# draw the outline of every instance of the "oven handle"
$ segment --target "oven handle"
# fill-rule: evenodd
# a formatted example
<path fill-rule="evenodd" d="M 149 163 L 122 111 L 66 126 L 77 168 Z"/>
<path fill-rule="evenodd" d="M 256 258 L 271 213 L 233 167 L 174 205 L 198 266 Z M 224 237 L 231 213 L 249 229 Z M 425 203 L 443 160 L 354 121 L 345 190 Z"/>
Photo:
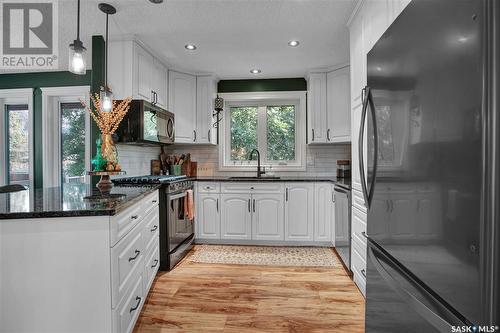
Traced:
<path fill-rule="evenodd" d="M 184 192 L 177 194 L 169 196 L 168 200 L 175 200 L 186 196 L 187 194 L 188 193 L 184 191 Z"/>

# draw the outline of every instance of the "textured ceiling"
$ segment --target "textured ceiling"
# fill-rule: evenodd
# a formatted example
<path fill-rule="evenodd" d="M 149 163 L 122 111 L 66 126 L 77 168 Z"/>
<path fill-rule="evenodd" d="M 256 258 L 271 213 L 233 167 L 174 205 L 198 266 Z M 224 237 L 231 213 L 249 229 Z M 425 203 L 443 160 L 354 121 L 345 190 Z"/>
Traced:
<path fill-rule="evenodd" d="M 117 8 L 118 12 L 110 18 L 110 38 L 115 39 L 124 36 L 134 36 L 143 42 L 171 67 L 192 72 L 206 72 L 215 73 L 220 79 L 294 77 L 303 76 L 311 69 L 331 66 L 347 62 L 349 57 L 348 30 L 345 23 L 353 9 L 355 0 L 165 0 L 163 4 L 155 5 L 146 0 L 108 1 Z M 76 0 L 59 0 L 60 68 L 65 69 L 67 62 L 67 46 L 74 37 L 75 31 Z M 104 14 L 98 11 L 97 5 L 100 1 L 82 0 L 82 34 L 86 46 L 90 48 L 90 35 L 104 33 Z M 192 53 L 184 49 L 185 43 L 193 43 L 199 48 Z M 300 46 L 295 48 L 288 47 L 287 42 L 292 39 L 300 39 Z M 259 68 L 263 72 L 257 76 L 249 73 L 250 68 Z"/>

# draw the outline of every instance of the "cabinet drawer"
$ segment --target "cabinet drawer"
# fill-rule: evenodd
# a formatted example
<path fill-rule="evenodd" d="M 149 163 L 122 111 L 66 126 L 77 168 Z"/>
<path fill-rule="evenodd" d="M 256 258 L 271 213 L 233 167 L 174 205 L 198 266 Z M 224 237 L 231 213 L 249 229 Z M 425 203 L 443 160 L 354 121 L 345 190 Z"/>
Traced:
<path fill-rule="evenodd" d="M 273 183 L 223 183 L 221 186 L 221 193 L 242 193 L 246 194 L 253 193 L 283 193 L 284 191 L 283 183 L 277 183 L 271 182 Z"/>
<path fill-rule="evenodd" d="M 214 182 L 198 182 L 198 193 L 220 193 L 220 183 Z"/>
<path fill-rule="evenodd" d="M 355 207 L 352 210 L 352 235 L 354 235 L 361 240 L 366 244 L 366 240 L 364 235 L 362 234 L 365 233 L 366 235 L 366 230 L 367 226 L 366 221 L 367 217 L 365 213 L 360 211 Z"/>
<path fill-rule="evenodd" d="M 144 295 L 147 296 L 148 292 L 157 273 L 159 266 L 159 247 L 157 242 L 155 247 L 153 247 L 146 257 L 144 269 Z"/>
<path fill-rule="evenodd" d="M 143 287 L 143 273 L 141 273 L 136 275 L 133 281 L 133 287 L 127 294 L 117 308 L 113 310 L 113 333 L 128 333 L 132 332 L 143 305 L 145 298 Z"/>
<path fill-rule="evenodd" d="M 151 244 L 158 241 L 159 233 L 159 210 L 157 205 L 156 208 L 149 213 L 144 219 L 143 224 L 142 222 L 143 228 L 143 240 L 144 248 L 147 252 L 151 248 Z"/>
<path fill-rule="evenodd" d="M 148 214 L 150 211 L 159 205 L 159 192 L 158 190 L 153 193 L 149 195 L 145 198 L 143 199 L 142 204 L 144 215 Z"/>
<path fill-rule="evenodd" d="M 356 208 L 365 213 L 367 212 L 367 209 L 365 205 L 365 201 L 362 192 L 354 189 L 352 191 L 352 206 L 356 207 Z"/>
<path fill-rule="evenodd" d="M 357 284 L 363 295 L 365 295 L 366 291 L 366 263 L 361 256 L 356 250 L 357 249 L 351 248 L 351 269 L 353 273 L 353 281 Z"/>
<path fill-rule="evenodd" d="M 142 202 L 140 202 L 128 208 L 121 213 L 117 215 L 112 217 L 110 223 L 110 242 L 112 248 L 131 230 L 143 219 L 144 213 Z"/>
<path fill-rule="evenodd" d="M 141 223 L 122 239 L 115 247 L 111 248 L 111 266 L 112 288 L 112 307 L 115 308 L 119 302 L 124 296 L 129 289 L 138 270 L 142 270 L 143 265 L 144 249 L 143 237 L 144 229 Z"/>

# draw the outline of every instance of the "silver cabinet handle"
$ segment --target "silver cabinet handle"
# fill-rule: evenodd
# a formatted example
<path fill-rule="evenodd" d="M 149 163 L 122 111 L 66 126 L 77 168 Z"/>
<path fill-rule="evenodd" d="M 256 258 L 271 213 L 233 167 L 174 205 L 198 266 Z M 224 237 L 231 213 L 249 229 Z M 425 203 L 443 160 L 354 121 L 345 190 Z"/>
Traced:
<path fill-rule="evenodd" d="M 193 141 L 196 142 L 197 140 L 197 135 L 196 130 L 193 130 L 193 137 L 194 135 Z"/>
<path fill-rule="evenodd" d="M 290 189 L 286 188 L 285 197 L 285 201 L 289 202 L 288 201 L 289 195 L 289 190 Z"/>
<path fill-rule="evenodd" d="M 155 268 L 158 264 L 158 262 L 159 262 L 157 258 L 156 260 L 155 258 L 154 263 L 151 267 L 151 268 Z"/>
<path fill-rule="evenodd" d="M 155 93 L 152 89 L 151 91 L 151 102 L 154 106 L 155 102 Z"/>
<path fill-rule="evenodd" d="M 211 131 L 209 128 L 208 133 L 208 142 L 211 142 Z"/>
<path fill-rule="evenodd" d="M 315 133 L 313 128 L 312 131 L 312 141 L 315 141 Z"/>
<path fill-rule="evenodd" d="M 361 273 L 366 279 L 366 270 L 364 269 L 362 269 L 361 272 Z"/>
<path fill-rule="evenodd" d="M 219 211 L 219 200 L 217 197 L 216 204 L 216 210 L 218 214 Z"/>
<path fill-rule="evenodd" d="M 330 141 L 330 129 L 327 129 L 327 140 Z"/>
<path fill-rule="evenodd" d="M 134 219 L 138 219 L 139 216 L 137 215 L 133 215 L 132 214 L 131 219 L 136 220 Z"/>
<path fill-rule="evenodd" d="M 256 210 L 256 201 L 257 200 L 253 199 L 253 210 L 254 214 Z"/>
<path fill-rule="evenodd" d="M 153 232 L 157 230 L 158 228 L 157 224 L 156 226 L 155 224 L 154 227 L 149 231 Z"/>
<path fill-rule="evenodd" d="M 248 199 L 248 212 L 251 212 L 251 199 Z"/>
<path fill-rule="evenodd" d="M 136 260 L 140 254 L 140 251 L 139 250 L 135 250 L 135 256 L 133 257 L 129 257 L 128 261 L 130 262 Z"/>
<path fill-rule="evenodd" d="M 152 200 L 152 203 L 157 203 L 157 200 L 155 199 L 156 200 Z"/>
<path fill-rule="evenodd" d="M 142 298 L 138 296 L 136 296 L 137 304 L 134 306 L 130 308 L 129 313 L 131 313 L 138 309 L 139 306 L 141 302 Z"/>

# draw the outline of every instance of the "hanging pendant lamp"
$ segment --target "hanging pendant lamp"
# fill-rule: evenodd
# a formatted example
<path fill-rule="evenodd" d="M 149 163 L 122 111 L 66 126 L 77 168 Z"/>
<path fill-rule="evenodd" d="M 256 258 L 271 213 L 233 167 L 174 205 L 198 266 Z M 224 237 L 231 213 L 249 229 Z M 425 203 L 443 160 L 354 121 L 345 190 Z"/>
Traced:
<path fill-rule="evenodd" d="M 80 39 L 80 0 L 77 0 L 77 38 L 73 42 L 73 43 L 69 45 L 69 57 L 68 68 L 70 72 L 79 75 L 86 75 L 86 49 L 83 45 L 82 41 Z"/>
<path fill-rule="evenodd" d="M 100 94 L 101 112 L 111 112 L 113 107 L 113 96 L 112 92 L 108 86 L 108 80 L 107 82 L 108 72 L 108 40 L 109 38 L 108 33 L 109 19 L 109 15 L 112 15 L 116 13 L 116 9 L 111 5 L 104 3 L 100 3 L 98 6 L 99 9 L 106 14 L 106 29 L 105 52 L 105 79 L 104 77 L 105 85 L 101 89 Z"/>

